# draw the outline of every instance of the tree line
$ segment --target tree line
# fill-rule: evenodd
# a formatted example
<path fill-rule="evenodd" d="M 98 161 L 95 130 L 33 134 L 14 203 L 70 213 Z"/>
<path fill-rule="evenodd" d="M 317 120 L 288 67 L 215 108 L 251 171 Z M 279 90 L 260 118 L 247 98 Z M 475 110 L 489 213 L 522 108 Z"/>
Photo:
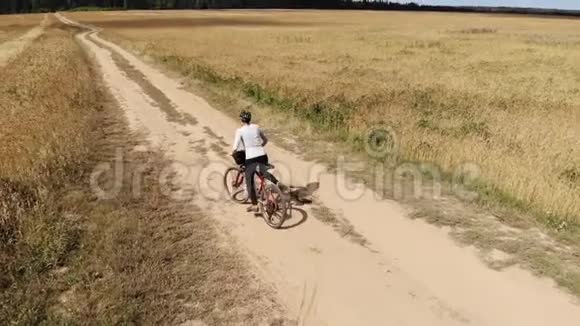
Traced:
<path fill-rule="evenodd" d="M 327 8 L 339 8 L 341 0 L 299 0 L 295 1 L 283 0 L 0 0 L 0 13 L 18 13 L 66 10 L 82 7 L 88 7 L 108 9 L 187 9 L 252 8 L 318 8 L 322 9 Z"/>
<path fill-rule="evenodd" d="M 370 10 L 392 10 L 425 11 L 473 12 L 496 13 L 525 14 L 550 15 L 580 16 L 580 11 L 551 9 L 465 6 L 461 7 L 420 5 L 414 2 L 402 3 L 385 0 L 0 0 L 0 13 L 19 13 L 36 12 L 59 11 L 83 7 L 90 7 L 108 9 L 214 9 L 237 8 L 268 8 L 303 9 L 307 8 L 320 9 L 347 9 Z"/>

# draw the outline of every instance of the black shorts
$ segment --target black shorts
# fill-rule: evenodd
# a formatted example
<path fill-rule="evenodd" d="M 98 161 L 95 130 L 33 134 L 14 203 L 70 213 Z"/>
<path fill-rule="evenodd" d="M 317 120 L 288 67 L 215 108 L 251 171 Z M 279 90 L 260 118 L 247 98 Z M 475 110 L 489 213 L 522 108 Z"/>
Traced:
<path fill-rule="evenodd" d="M 266 165 L 269 165 L 268 155 L 263 155 L 261 156 L 249 159 L 245 161 L 245 165 L 247 166 L 253 163 L 258 163 Z"/>

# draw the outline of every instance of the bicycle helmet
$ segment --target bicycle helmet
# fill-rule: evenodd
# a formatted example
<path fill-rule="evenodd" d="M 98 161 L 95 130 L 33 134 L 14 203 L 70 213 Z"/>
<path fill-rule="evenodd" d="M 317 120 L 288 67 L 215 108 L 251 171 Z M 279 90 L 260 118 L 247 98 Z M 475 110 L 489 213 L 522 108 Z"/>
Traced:
<path fill-rule="evenodd" d="M 239 118 L 240 116 L 240 120 L 244 123 L 250 123 L 252 116 L 250 112 L 244 110 L 244 111 L 241 112 Z"/>

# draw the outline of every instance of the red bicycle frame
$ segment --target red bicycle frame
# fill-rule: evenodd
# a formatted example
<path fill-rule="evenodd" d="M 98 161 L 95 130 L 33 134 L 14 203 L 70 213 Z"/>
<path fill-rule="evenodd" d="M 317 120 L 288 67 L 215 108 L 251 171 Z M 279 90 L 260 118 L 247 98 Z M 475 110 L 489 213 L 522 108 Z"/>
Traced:
<path fill-rule="evenodd" d="M 263 193 L 265 189 L 265 180 L 264 176 L 259 173 L 256 173 L 257 178 L 258 176 L 259 182 L 259 187 L 257 190 L 257 195 Z M 244 181 L 245 177 L 245 175 L 244 171 L 240 171 L 237 176 L 234 185 L 236 188 L 241 186 Z"/>

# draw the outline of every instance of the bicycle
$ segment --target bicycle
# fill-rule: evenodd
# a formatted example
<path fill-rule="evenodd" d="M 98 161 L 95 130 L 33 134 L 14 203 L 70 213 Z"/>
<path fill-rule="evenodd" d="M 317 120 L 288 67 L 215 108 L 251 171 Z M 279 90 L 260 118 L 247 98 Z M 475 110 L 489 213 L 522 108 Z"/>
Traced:
<path fill-rule="evenodd" d="M 286 195 L 282 192 L 278 186 L 267 181 L 259 171 L 256 174 L 256 192 L 258 199 L 258 206 L 261 215 L 269 226 L 276 229 L 280 228 L 288 216 L 289 202 Z M 242 164 L 227 169 L 224 175 L 224 185 L 227 192 L 231 199 L 236 202 L 242 204 L 248 202 L 248 194 L 245 185 L 245 168 Z M 274 168 L 273 164 L 266 167 L 269 170 Z"/>

